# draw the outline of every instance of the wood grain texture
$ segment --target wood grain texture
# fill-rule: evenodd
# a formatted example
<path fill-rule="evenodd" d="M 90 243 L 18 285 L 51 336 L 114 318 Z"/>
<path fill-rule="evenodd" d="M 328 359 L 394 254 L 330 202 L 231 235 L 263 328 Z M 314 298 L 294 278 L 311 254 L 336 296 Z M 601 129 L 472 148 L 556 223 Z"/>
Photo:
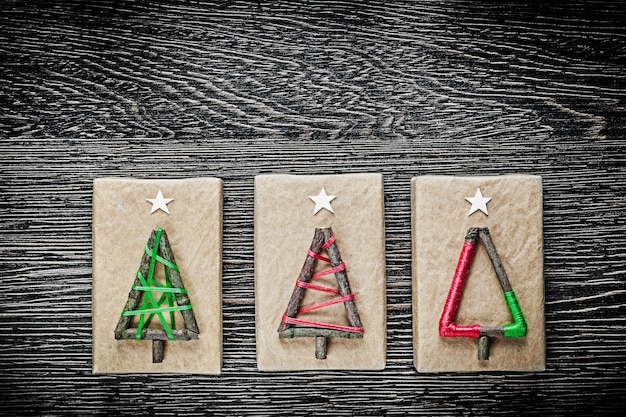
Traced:
<path fill-rule="evenodd" d="M 76 415 L 99 414 L 143 416 L 180 413 L 186 415 L 449 415 L 520 414 L 539 415 L 618 414 L 626 409 L 626 127 L 626 12 L 620 2 L 574 1 L 544 5 L 457 0 L 406 2 L 326 2 L 85 1 L 4 1 L 0 21 L 0 227 L 0 412 L 4 414 Z M 489 175 L 530 172 L 544 177 L 547 371 L 535 374 L 417 374 L 412 363 L 411 307 L 410 178 L 421 174 Z M 378 172 L 384 174 L 387 246 L 388 348 L 387 369 L 379 372 L 312 372 L 258 373 L 255 364 L 253 262 L 253 178 L 257 173 L 313 173 Z M 91 375 L 91 185 L 94 177 L 108 176 L 163 177 L 217 176 L 224 179 L 224 368 L 221 376 Z"/>

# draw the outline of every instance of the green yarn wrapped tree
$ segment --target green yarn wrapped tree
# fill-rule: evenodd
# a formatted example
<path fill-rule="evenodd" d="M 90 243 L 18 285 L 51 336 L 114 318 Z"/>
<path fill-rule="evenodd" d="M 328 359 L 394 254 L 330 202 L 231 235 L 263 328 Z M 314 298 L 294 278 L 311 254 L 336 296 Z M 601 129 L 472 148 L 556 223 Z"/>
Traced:
<path fill-rule="evenodd" d="M 164 341 L 169 340 L 186 340 L 197 339 L 199 332 L 189 297 L 183 285 L 181 276 L 168 240 L 165 230 L 159 228 L 153 231 L 145 247 L 145 251 L 122 313 L 115 330 L 115 338 L 119 340 L 127 339 L 144 340 L 153 340 L 153 363 L 160 363 L 163 359 Z M 162 264 L 164 269 L 164 283 L 155 278 L 155 271 L 157 264 Z M 180 312 L 184 322 L 184 328 L 176 329 L 175 312 Z M 147 328 L 155 317 L 159 320 L 160 328 Z M 132 317 L 138 317 L 136 327 L 132 327 Z"/>

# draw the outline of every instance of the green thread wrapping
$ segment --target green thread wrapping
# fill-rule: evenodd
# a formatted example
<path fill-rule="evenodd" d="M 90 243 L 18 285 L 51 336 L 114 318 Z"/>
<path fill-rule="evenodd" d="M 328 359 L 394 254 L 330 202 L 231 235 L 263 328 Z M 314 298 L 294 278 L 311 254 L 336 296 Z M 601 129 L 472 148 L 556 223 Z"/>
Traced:
<path fill-rule="evenodd" d="M 139 309 L 130 311 L 123 311 L 121 316 L 128 316 L 139 315 L 139 320 L 136 335 L 136 339 L 140 341 L 143 328 L 148 326 L 148 325 L 156 314 L 169 340 L 175 340 L 172 330 L 176 328 L 175 321 L 175 311 L 189 310 L 192 308 L 191 304 L 180 306 L 174 306 L 175 300 L 175 294 L 188 294 L 185 289 L 172 287 L 168 271 L 168 268 L 179 271 L 177 265 L 169 261 L 158 255 L 158 249 L 163 228 L 157 228 L 152 249 L 146 245 L 145 250 L 147 254 L 151 256 L 147 279 L 138 269 L 136 276 L 141 285 L 133 285 L 132 289 L 144 292 L 142 303 Z M 154 273 L 157 261 L 164 265 L 165 281 L 165 286 L 154 279 Z M 162 313 L 170 313 L 170 324 L 167 323 Z M 161 292 L 161 297 L 157 300 L 151 291 Z M 167 307 L 160 306 L 167 303 Z"/>
<path fill-rule="evenodd" d="M 503 293 L 505 299 L 514 323 L 506 324 L 504 326 L 504 336 L 507 338 L 516 338 L 525 337 L 527 332 L 527 325 L 515 294 L 513 291 Z"/>
<path fill-rule="evenodd" d="M 171 288 L 155 286 L 137 286 L 133 285 L 132 288 L 133 290 L 146 291 L 156 291 L 164 293 L 187 294 L 187 292 L 185 289 L 177 288 Z"/>
<path fill-rule="evenodd" d="M 152 256 L 153 256 L 156 261 L 161 263 L 165 266 L 169 267 L 169 268 L 174 270 L 179 271 L 179 269 L 176 264 L 173 263 L 160 256 L 154 252 L 146 245 L 145 248 L 146 253 Z M 161 233 L 162 229 L 157 229 L 157 236 L 160 238 Z M 155 247 L 158 247 L 159 242 L 157 242 Z"/>
<path fill-rule="evenodd" d="M 121 314 L 124 316 L 130 316 L 140 314 L 154 314 L 160 312 L 170 312 L 186 310 L 192 309 L 190 305 L 186 305 L 184 306 L 163 307 L 148 309 L 126 311 Z"/>

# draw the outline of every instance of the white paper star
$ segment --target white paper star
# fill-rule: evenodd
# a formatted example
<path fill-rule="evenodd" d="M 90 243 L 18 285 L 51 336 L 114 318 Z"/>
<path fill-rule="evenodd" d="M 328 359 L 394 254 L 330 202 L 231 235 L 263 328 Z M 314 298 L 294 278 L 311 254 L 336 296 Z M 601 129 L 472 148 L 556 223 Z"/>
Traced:
<path fill-rule="evenodd" d="M 164 198 L 164 197 L 161 190 L 159 190 L 156 197 L 152 199 L 146 199 L 148 202 L 152 203 L 151 214 L 160 209 L 161 210 L 168 214 L 169 214 L 169 211 L 167 205 L 169 203 L 174 199 L 172 198 Z"/>
<path fill-rule="evenodd" d="M 487 204 L 491 199 L 490 197 L 483 197 L 481 192 L 478 187 L 476 193 L 474 197 L 470 197 L 464 198 L 472 204 L 469 211 L 468 216 L 472 215 L 475 212 L 479 210 L 483 212 L 484 214 L 488 215 Z"/>
<path fill-rule="evenodd" d="M 327 195 L 324 186 L 320 192 L 318 196 L 309 196 L 309 198 L 315 202 L 314 216 L 322 209 L 326 209 L 332 213 L 334 213 L 330 203 L 336 196 L 331 196 Z"/>

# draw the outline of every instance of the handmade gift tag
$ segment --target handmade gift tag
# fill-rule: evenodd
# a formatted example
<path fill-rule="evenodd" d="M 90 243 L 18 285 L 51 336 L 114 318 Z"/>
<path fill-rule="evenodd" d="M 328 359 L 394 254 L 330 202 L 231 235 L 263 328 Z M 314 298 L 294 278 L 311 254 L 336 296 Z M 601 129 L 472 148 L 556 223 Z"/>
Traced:
<path fill-rule="evenodd" d="M 93 373 L 186 373 L 219 374 L 221 369 L 222 345 L 221 276 L 222 188 L 222 180 L 214 178 L 201 178 L 174 180 L 144 180 L 124 178 L 101 178 L 94 181 L 93 210 Z"/>
<path fill-rule="evenodd" d="M 266 371 L 321 369 L 383 369 L 385 365 L 386 343 L 386 319 L 383 184 L 380 174 L 348 174 L 311 176 L 265 175 L 255 177 L 255 272 L 257 359 L 259 370 Z"/>
<path fill-rule="evenodd" d="M 488 371 L 543 371 L 545 366 L 542 206 L 542 185 L 540 176 L 511 175 L 495 177 L 424 176 L 412 179 L 413 298 L 414 356 L 416 368 L 421 372 Z"/>

